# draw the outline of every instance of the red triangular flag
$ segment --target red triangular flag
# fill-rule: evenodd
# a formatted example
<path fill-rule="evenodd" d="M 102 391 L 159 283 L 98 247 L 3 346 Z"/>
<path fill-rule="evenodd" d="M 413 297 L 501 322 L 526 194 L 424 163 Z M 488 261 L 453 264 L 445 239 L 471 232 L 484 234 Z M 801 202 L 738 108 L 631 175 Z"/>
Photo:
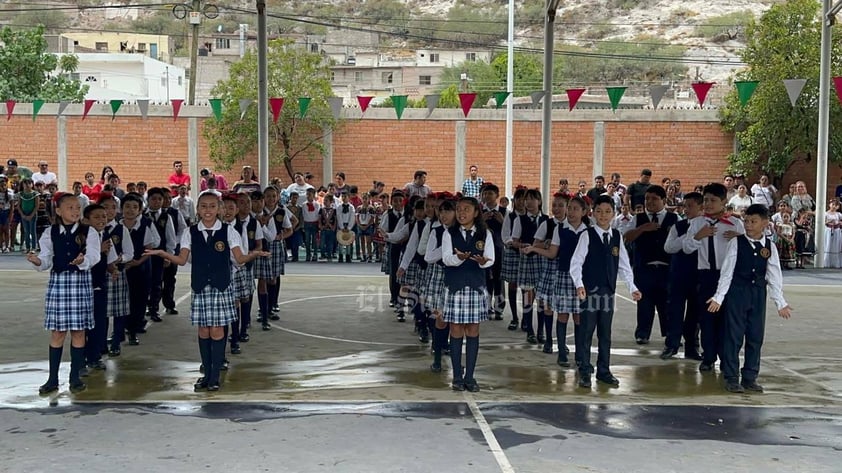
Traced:
<path fill-rule="evenodd" d="M 16 101 L 12 100 L 8 100 L 6 101 L 7 115 L 7 120 L 10 120 L 14 110 L 16 103 Z"/>
<path fill-rule="evenodd" d="M 84 101 L 84 105 L 82 119 L 83 121 L 87 116 L 92 107 L 95 102 L 95 100 L 91 99 L 87 99 Z"/>
<path fill-rule="evenodd" d="M 173 109 L 173 113 L 174 121 L 176 121 L 179 115 L 181 107 L 182 107 L 184 100 L 182 99 L 172 99 L 171 102 Z"/>
<path fill-rule="evenodd" d="M 364 114 L 373 98 L 373 96 L 357 96 L 357 99 L 360 107 L 362 111 Z"/>
<path fill-rule="evenodd" d="M 459 93 L 459 98 L 462 110 L 465 117 L 468 115 L 476 98 L 477 94 L 475 93 Z"/>
<path fill-rule="evenodd" d="M 586 90 L 585 88 L 576 88 L 574 89 L 566 89 L 566 93 L 568 97 L 569 107 L 569 111 L 572 111 L 575 107 L 579 100 Z"/>
<path fill-rule="evenodd" d="M 700 106 L 703 106 L 710 88 L 715 84 L 710 82 L 699 82 L 691 84 L 693 89 L 696 94 Z"/>
<path fill-rule="evenodd" d="M 836 76 L 838 77 L 833 77 L 833 81 L 836 91 L 837 96 L 840 101 L 841 104 L 842 102 L 842 77 Z"/>
<path fill-rule="evenodd" d="M 277 123 L 284 103 L 284 98 L 269 98 L 269 104 L 272 112 L 273 118 L 273 123 Z"/>

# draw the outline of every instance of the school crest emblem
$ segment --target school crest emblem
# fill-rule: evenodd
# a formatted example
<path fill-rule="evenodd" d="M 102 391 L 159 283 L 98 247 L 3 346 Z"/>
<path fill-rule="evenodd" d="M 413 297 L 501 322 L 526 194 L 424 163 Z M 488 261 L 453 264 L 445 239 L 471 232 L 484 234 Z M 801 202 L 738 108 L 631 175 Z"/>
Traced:
<path fill-rule="evenodd" d="M 219 252 L 223 252 L 225 249 L 225 244 L 221 241 L 217 241 L 214 246 L 215 250 Z"/>
<path fill-rule="evenodd" d="M 485 241 L 483 240 L 478 240 L 475 244 L 476 249 L 480 251 L 484 251 L 485 243 Z"/>
<path fill-rule="evenodd" d="M 768 259 L 771 255 L 771 253 L 769 249 L 764 247 L 765 248 L 761 248 L 760 252 L 760 256 L 765 259 Z"/>
<path fill-rule="evenodd" d="M 275 218 L 276 222 L 282 223 L 284 219 L 284 216 L 281 214 L 277 214 L 279 215 L 275 215 Z"/>
<path fill-rule="evenodd" d="M 612 256 L 616 257 L 619 256 L 620 251 L 618 246 L 613 246 L 611 252 Z"/>
<path fill-rule="evenodd" d="M 253 231 L 249 231 L 247 234 L 247 238 L 251 240 L 253 240 L 255 237 L 255 232 Z"/>
<path fill-rule="evenodd" d="M 81 246 L 85 245 L 86 241 L 86 236 L 85 236 L 81 234 L 77 234 L 75 238 L 75 243 L 80 246 Z"/>
<path fill-rule="evenodd" d="M 121 241 L 120 238 L 120 236 L 116 235 L 112 235 L 111 238 L 112 244 L 115 245 L 119 245 Z"/>
<path fill-rule="evenodd" d="M 164 230 L 166 225 L 165 226 L 166 222 L 165 220 L 160 220 L 160 218 L 157 222 L 157 227 L 162 230 Z"/>

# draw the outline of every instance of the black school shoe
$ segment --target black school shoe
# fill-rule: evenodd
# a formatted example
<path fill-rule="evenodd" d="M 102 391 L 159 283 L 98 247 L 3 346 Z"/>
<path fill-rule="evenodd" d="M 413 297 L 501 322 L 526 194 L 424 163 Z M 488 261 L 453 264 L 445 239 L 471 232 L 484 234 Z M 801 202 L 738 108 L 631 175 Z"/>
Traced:
<path fill-rule="evenodd" d="M 731 393 L 744 393 L 745 391 L 744 387 L 735 379 L 727 380 L 726 379 L 725 390 Z"/>
<path fill-rule="evenodd" d="M 568 358 L 568 354 L 566 350 L 563 350 L 558 353 L 557 364 L 560 366 L 565 368 L 570 367 L 570 364 Z"/>
<path fill-rule="evenodd" d="M 106 370 L 106 365 L 102 360 L 98 360 L 87 364 L 88 369 L 99 370 Z"/>
<path fill-rule="evenodd" d="M 130 335 L 128 339 L 128 344 L 131 346 L 138 346 L 140 343 L 138 337 L 135 335 Z"/>
<path fill-rule="evenodd" d="M 111 348 L 108 352 L 109 357 L 113 357 L 112 358 L 120 356 L 121 352 L 120 348 Z"/>
<path fill-rule="evenodd" d="M 696 351 L 685 351 L 684 358 L 687 359 L 698 361 L 702 361 L 703 360 L 703 356 L 699 353 Z"/>
<path fill-rule="evenodd" d="M 480 391 L 480 388 L 478 384 L 475 379 L 470 379 L 465 382 L 465 389 L 470 392 L 474 393 Z"/>
<path fill-rule="evenodd" d="M 49 381 L 48 382 L 39 387 L 39 395 L 47 395 L 54 392 L 58 391 L 59 387 L 58 383 L 53 383 Z"/>
<path fill-rule="evenodd" d="M 534 345 L 538 344 L 538 341 L 535 335 L 527 335 L 526 342 L 527 340 L 527 343 Z"/>
<path fill-rule="evenodd" d="M 442 371 L 442 367 L 440 363 L 432 363 L 430 366 L 430 368 L 431 372 L 436 373 L 441 373 Z"/>
<path fill-rule="evenodd" d="M 453 380 L 451 384 L 452 390 L 455 391 L 464 391 L 467 389 L 466 384 L 464 381 L 460 379 L 461 380 Z"/>
<path fill-rule="evenodd" d="M 207 390 L 208 386 L 207 378 L 205 377 L 200 377 L 194 385 L 194 391 L 199 392 L 197 391 L 202 391 Z"/>
<path fill-rule="evenodd" d="M 538 343 L 543 344 L 545 344 L 546 340 L 543 334 L 539 333 L 537 336 L 537 339 Z"/>
<path fill-rule="evenodd" d="M 75 394 L 86 390 L 87 386 L 85 383 L 80 380 L 73 382 L 70 383 L 69 388 L 70 392 Z"/>
<path fill-rule="evenodd" d="M 552 345 L 545 342 L 542 349 L 543 353 L 548 354 L 552 354 L 553 352 L 553 350 Z"/>
<path fill-rule="evenodd" d="M 619 387 L 620 383 L 618 379 L 609 372 L 609 373 L 604 374 L 596 376 L 597 381 L 615 387 Z"/>
<path fill-rule="evenodd" d="M 271 329 L 271 327 L 268 321 L 269 320 L 264 319 L 262 322 L 262 327 L 261 327 L 263 331 L 270 331 Z"/>
<path fill-rule="evenodd" d="M 764 391 L 763 387 L 754 380 L 749 381 L 744 379 L 741 383 L 741 385 L 745 390 L 746 392 L 753 393 L 763 393 Z"/>
<path fill-rule="evenodd" d="M 518 329 L 519 323 L 518 319 L 513 319 L 508 326 L 508 330 L 513 331 L 519 330 Z"/>
<path fill-rule="evenodd" d="M 179 313 L 177 309 L 173 308 L 169 309 L 167 309 L 165 310 L 165 314 L 170 315 L 178 315 Z"/>
<path fill-rule="evenodd" d="M 702 362 L 699 366 L 699 371 L 704 373 L 705 372 L 711 372 L 714 370 L 713 363 L 708 363 Z"/>
<path fill-rule="evenodd" d="M 231 345 L 231 347 L 230 351 L 232 355 L 235 355 L 243 353 L 239 345 Z"/>
<path fill-rule="evenodd" d="M 590 375 L 583 375 L 585 376 L 580 376 L 578 383 L 578 387 L 590 389 L 592 386 L 591 378 Z"/>
<path fill-rule="evenodd" d="M 249 334 L 245 332 L 244 332 L 240 334 L 239 339 L 240 342 L 245 343 L 249 342 L 250 338 Z"/>
<path fill-rule="evenodd" d="M 667 347 L 665 347 L 659 357 L 663 360 L 667 360 L 672 358 L 676 356 L 678 352 L 678 349 L 671 348 Z"/>
<path fill-rule="evenodd" d="M 160 316 L 159 314 L 155 313 L 149 315 L 151 321 L 152 320 L 154 322 L 162 322 L 163 320 Z"/>
<path fill-rule="evenodd" d="M 276 313 L 273 312 L 270 316 L 269 319 L 273 321 L 279 321 L 281 317 Z"/>
<path fill-rule="evenodd" d="M 503 320 L 503 316 L 501 312 L 495 312 L 494 319 L 494 320 L 499 321 Z"/>

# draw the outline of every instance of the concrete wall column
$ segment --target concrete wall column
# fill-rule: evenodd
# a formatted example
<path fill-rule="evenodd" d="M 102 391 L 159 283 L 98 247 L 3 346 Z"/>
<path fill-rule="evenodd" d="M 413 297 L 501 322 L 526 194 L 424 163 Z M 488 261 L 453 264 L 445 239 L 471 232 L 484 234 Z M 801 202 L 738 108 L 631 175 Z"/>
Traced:
<path fill-rule="evenodd" d="M 594 143 L 593 166 L 592 178 L 599 175 L 604 175 L 604 158 L 605 136 L 605 122 L 601 121 L 596 121 L 594 124 Z"/>
<path fill-rule="evenodd" d="M 68 175 L 67 146 L 67 119 L 63 116 L 59 116 L 57 120 L 57 165 L 59 190 L 66 191 L 70 191 Z"/>
<path fill-rule="evenodd" d="M 188 161 L 188 172 L 191 177 L 191 185 L 190 194 L 195 203 L 201 188 L 200 185 L 201 177 L 199 173 L 199 167 L 198 144 L 199 140 L 198 131 L 198 118 L 192 117 L 188 119 L 187 137 Z"/>
<path fill-rule="evenodd" d="M 464 181 L 464 176 L 466 164 L 466 121 L 462 120 L 457 120 L 455 123 L 455 156 L 454 189 L 460 192 Z"/>
<path fill-rule="evenodd" d="M 332 182 L 334 173 L 333 166 L 333 131 L 330 129 L 325 129 L 324 135 L 323 172 L 323 185 Z"/>

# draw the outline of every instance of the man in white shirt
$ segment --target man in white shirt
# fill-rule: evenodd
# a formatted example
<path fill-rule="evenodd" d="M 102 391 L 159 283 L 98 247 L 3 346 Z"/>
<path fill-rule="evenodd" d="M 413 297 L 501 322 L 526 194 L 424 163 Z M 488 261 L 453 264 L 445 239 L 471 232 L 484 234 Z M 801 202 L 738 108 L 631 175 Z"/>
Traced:
<path fill-rule="evenodd" d="M 45 187 L 51 184 L 58 184 L 57 178 L 56 174 L 48 170 L 48 163 L 43 160 L 39 162 L 39 172 L 33 173 L 32 178 L 34 185 L 41 181 Z"/>
<path fill-rule="evenodd" d="M 299 206 L 303 206 L 306 201 L 305 197 L 308 189 L 316 189 L 305 181 L 304 174 L 300 172 L 296 172 L 294 175 L 294 182 L 285 189 L 288 194 L 297 193 L 299 197 Z"/>

